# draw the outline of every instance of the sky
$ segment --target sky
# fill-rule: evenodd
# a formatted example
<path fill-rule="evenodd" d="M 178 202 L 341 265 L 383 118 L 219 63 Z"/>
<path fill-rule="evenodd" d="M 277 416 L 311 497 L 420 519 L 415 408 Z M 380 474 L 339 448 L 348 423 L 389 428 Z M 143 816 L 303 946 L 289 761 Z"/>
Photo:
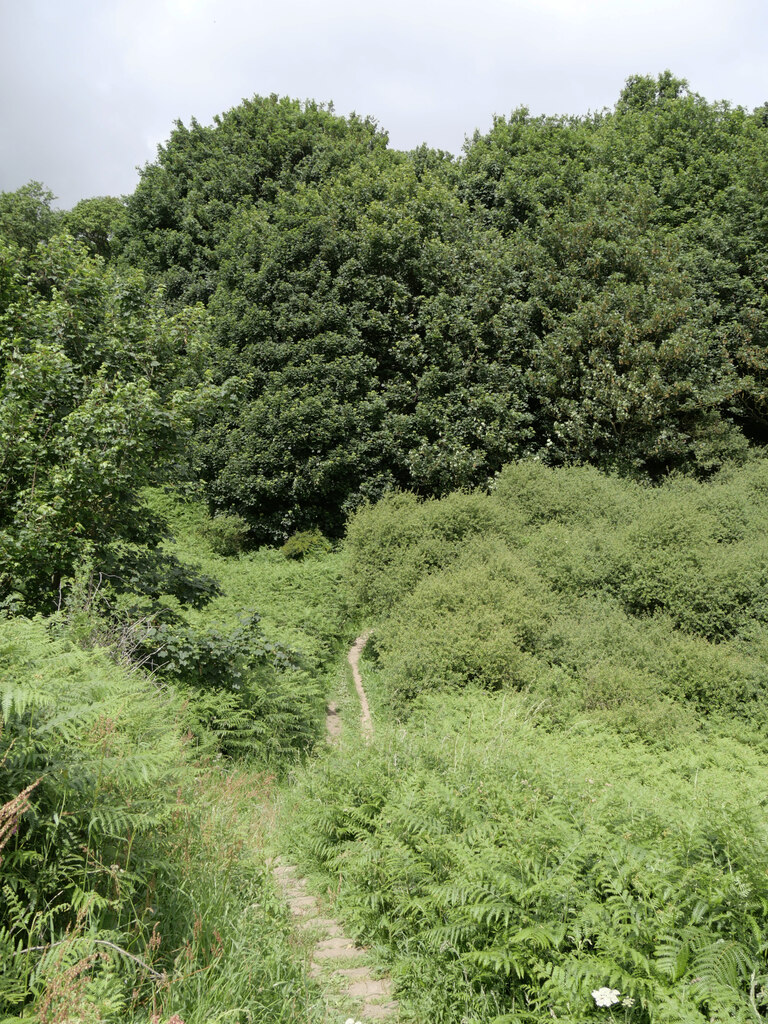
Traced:
<path fill-rule="evenodd" d="M 207 123 L 248 96 L 273 94 L 333 103 L 338 114 L 372 115 L 397 149 L 409 149 L 423 143 L 459 154 L 467 136 L 490 128 L 493 118 L 525 105 L 535 114 L 583 114 L 613 106 L 627 77 L 670 70 L 703 96 L 752 108 L 768 101 L 768 3 L 764 0 L 390 0 L 81 0 L 0 0 L 0 191 L 14 190 L 31 179 L 44 182 L 65 209 L 86 196 L 130 194 L 138 180 L 138 168 L 153 160 L 177 119 Z"/>

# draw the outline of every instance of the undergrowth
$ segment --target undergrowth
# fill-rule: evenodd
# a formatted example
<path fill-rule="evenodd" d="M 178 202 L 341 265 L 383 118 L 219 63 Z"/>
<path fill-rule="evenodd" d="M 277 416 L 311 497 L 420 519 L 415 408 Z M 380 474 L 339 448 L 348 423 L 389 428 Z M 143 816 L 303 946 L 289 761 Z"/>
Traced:
<path fill-rule="evenodd" d="M 358 936 L 389 959 L 396 984 L 417 1018 L 434 1022 L 540 1022 L 551 1018 L 571 1022 L 606 1019 L 648 1022 L 760 1021 L 768 1008 L 765 934 L 768 924 L 765 788 L 768 781 L 768 757 L 743 743 L 708 732 L 671 748 L 664 756 L 585 717 L 553 732 L 530 697 L 519 694 L 494 695 L 469 687 L 462 696 L 429 697 L 405 727 L 378 723 L 376 743 L 364 749 L 349 745 L 300 773 L 292 839 L 309 865 L 321 865 L 329 877 L 329 892 Z M 614 1018 L 596 1005 L 591 993 L 606 986 L 621 993 Z"/>
<path fill-rule="evenodd" d="M 359 936 L 389 958 L 400 993 L 418 1018 L 438 1024 L 608 1020 L 638 1022 L 756 1022 L 768 1018 L 768 905 L 765 792 L 768 776 L 768 603 L 768 462 L 759 459 L 702 483 L 673 478 L 655 489 L 583 468 L 552 470 L 531 462 L 505 468 L 490 493 L 458 493 L 431 502 L 394 494 L 360 511 L 349 524 L 343 590 L 350 622 L 373 629 L 362 664 L 377 716 L 374 744 L 349 743 L 297 771 L 292 839 L 309 869 L 324 871 L 330 895 Z"/>
<path fill-rule="evenodd" d="M 272 813 L 274 776 L 310 749 L 321 727 L 325 670 L 336 639 L 317 606 L 334 584 L 334 568 L 309 559 L 298 565 L 266 553 L 240 554 L 240 523 L 210 519 L 200 506 L 148 491 L 148 500 L 171 517 L 180 541 L 168 543 L 168 564 L 212 583 L 202 601 L 182 603 L 160 585 L 149 599 L 96 574 L 86 561 L 62 591 L 61 609 L 52 619 L 0 619 L 0 1019 L 36 1019 L 48 1024 L 66 1021 L 208 1021 L 303 1022 L 323 1019 L 323 1004 L 293 941 L 290 917 L 266 867 L 265 836 Z M 265 618 L 257 613 L 263 601 L 269 606 Z"/>
<path fill-rule="evenodd" d="M 219 581 L 221 592 L 202 608 L 189 612 L 190 622 L 207 626 L 216 623 L 236 627 L 243 615 L 254 611 L 259 614 L 262 629 L 271 639 L 298 653 L 303 663 L 314 672 L 325 672 L 339 650 L 344 628 L 339 590 L 343 559 L 340 553 L 319 544 L 302 559 L 288 559 L 277 549 L 265 547 L 253 550 L 242 550 L 234 557 L 223 557 L 210 542 L 210 527 L 218 517 L 211 519 L 200 501 L 182 498 L 176 491 L 155 489 L 144 493 L 148 505 L 168 522 L 171 536 L 165 547 L 180 559 L 194 563 Z"/>
<path fill-rule="evenodd" d="M 175 1013 L 188 1023 L 228 1020 L 299 1022 L 314 1019 L 318 998 L 290 944 L 290 921 L 268 877 L 255 808 L 268 815 L 272 780 L 260 773 L 205 766 L 205 750 L 191 743 L 189 708 L 173 688 L 115 665 L 102 650 L 84 651 L 66 640 L 52 638 L 43 620 L 0 620 L 2 727 L 0 734 L 0 1013 L 6 1019 L 108 1021 L 163 1019 Z"/>

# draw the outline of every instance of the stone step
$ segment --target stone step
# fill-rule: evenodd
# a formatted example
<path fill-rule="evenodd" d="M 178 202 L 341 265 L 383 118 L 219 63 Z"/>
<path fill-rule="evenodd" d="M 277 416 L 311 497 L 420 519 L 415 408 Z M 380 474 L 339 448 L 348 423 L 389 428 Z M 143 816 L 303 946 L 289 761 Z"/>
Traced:
<path fill-rule="evenodd" d="M 343 937 L 343 932 L 341 926 L 335 921 L 324 918 L 307 916 L 301 919 L 299 926 L 303 931 L 312 930 L 317 930 L 323 933 L 328 937 Z"/>
<path fill-rule="evenodd" d="M 343 961 L 363 957 L 367 952 L 344 935 L 341 925 L 334 919 L 321 916 L 316 898 L 308 893 L 306 879 L 299 874 L 297 868 L 282 857 L 275 857 L 269 863 L 275 878 L 283 892 L 298 927 L 303 931 L 316 930 L 326 936 L 315 947 L 309 967 L 309 975 L 315 979 L 324 975 L 329 968 L 347 982 L 346 995 L 364 1001 L 359 1017 L 360 1021 L 393 1019 L 398 1014 L 398 1004 L 396 1000 L 383 1001 L 392 991 L 391 979 L 386 978 L 374 979 L 367 966 L 333 968 L 333 960 Z"/>
<path fill-rule="evenodd" d="M 360 1014 L 361 1021 L 379 1019 L 392 1019 L 398 1012 L 398 1002 L 391 1002 L 386 1004 L 365 1004 Z"/>
<path fill-rule="evenodd" d="M 368 979 L 361 979 L 350 984 L 347 991 L 349 996 L 355 998 L 364 998 L 389 995 L 391 992 L 391 982 L 387 979 L 373 979 L 369 977 Z"/>
<path fill-rule="evenodd" d="M 301 917 L 305 917 L 310 913 L 317 911 L 317 905 L 314 897 L 306 895 L 300 895 L 293 898 L 289 901 L 291 910 L 294 916 Z"/>
<path fill-rule="evenodd" d="M 342 976 L 350 980 L 371 980 L 371 973 L 369 968 L 365 966 L 349 968 L 339 968 L 334 973 Z"/>
<path fill-rule="evenodd" d="M 340 936 L 321 941 L 317 946 L 313 955 L 315 961 L 322 960 L 339 959 L 350 957 L 358 957 L 364 955 L 364 951 L 358 947 L 347 938 Z"/>

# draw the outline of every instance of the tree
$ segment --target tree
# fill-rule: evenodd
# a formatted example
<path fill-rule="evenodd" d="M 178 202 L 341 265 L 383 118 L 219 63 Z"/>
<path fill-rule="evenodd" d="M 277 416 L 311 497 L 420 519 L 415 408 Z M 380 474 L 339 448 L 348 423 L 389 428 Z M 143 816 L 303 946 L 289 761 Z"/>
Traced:
<path fill-rule="evenodd" d="M 17 246 L 0 246 L 0 267 L 5 268 L 4 302 L 0 316 L 0 602 L 15 593 L 14 602 L 29 610 L 53 608 L 59 582 L 84 557 L 92 557 L 100 568 L 106 566 L 108 547 L 118 541 L 154 545 L 159 541 L 158 523 L 144 512 L 139 489 L 163 478 L 178 458 L 185 425 L 182 391 L 170 398 L 159 365 L 170 361 L 168 347 L 176 335 L 173 321 L 153 307 L 138 274 L 122 276 L 109 270 L 69 236 L 57 236 L 25 256 Z"/>
<path fill-rule="evenodd" d="M 116 236 L 125 217 L 125 204 L 123 200 L 115 197 L 96 197 L 82 200 L 69 211 L 63 214 L 61 219 L 62 229 L 87 246 L 91 254 L 100 256 L 107 261 L 112 257 Z"/>
<path fill-rule="evenodd" d="M 0 192 L 0 237 L 31 250 L 40 242 L 49 239 L 58 226 L 60 214 L 50 208 L 55 198 L 54 194 L 38 181 L 32 181 L 13 192 Z"/>

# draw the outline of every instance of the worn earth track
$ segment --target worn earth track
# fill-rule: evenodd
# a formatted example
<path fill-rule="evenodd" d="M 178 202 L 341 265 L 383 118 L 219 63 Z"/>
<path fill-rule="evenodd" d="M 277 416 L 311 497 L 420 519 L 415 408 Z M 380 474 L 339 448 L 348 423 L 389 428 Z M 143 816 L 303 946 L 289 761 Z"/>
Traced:
<path fill-rule="evenodd" d="M 367 951 L 345 936 L 342 925 L 332 917 L 323 914 L 319 901 L 307 891 L 307 883 L 296 867 L 283 859 L 277 859 L 273 868 L 275 878 L 283 891 L 298 928 L 308 933 L 313 941 L 309 973 L 336 990 L 334 1001 L 354 1001 L 362 1005 L 354 1018 L 363 1021 L 387 1019 L 394 1023 L 398 1018 L 398 1002 L 391 998 L 391 980 L 385 977 L 375 978 L 367 962 Z M 347 655 L 360 703 L 360 727 L 363 738 L 368 741 L 372 738 L 373 726 L 367 698 L 359 671 L 359 659 L 369 637 L 367 632 L 358 637 Z M 326 723 L 329 743 L 337 742 L 342 729 L 337 706 L 332 702 L 327 708 Z"/>

